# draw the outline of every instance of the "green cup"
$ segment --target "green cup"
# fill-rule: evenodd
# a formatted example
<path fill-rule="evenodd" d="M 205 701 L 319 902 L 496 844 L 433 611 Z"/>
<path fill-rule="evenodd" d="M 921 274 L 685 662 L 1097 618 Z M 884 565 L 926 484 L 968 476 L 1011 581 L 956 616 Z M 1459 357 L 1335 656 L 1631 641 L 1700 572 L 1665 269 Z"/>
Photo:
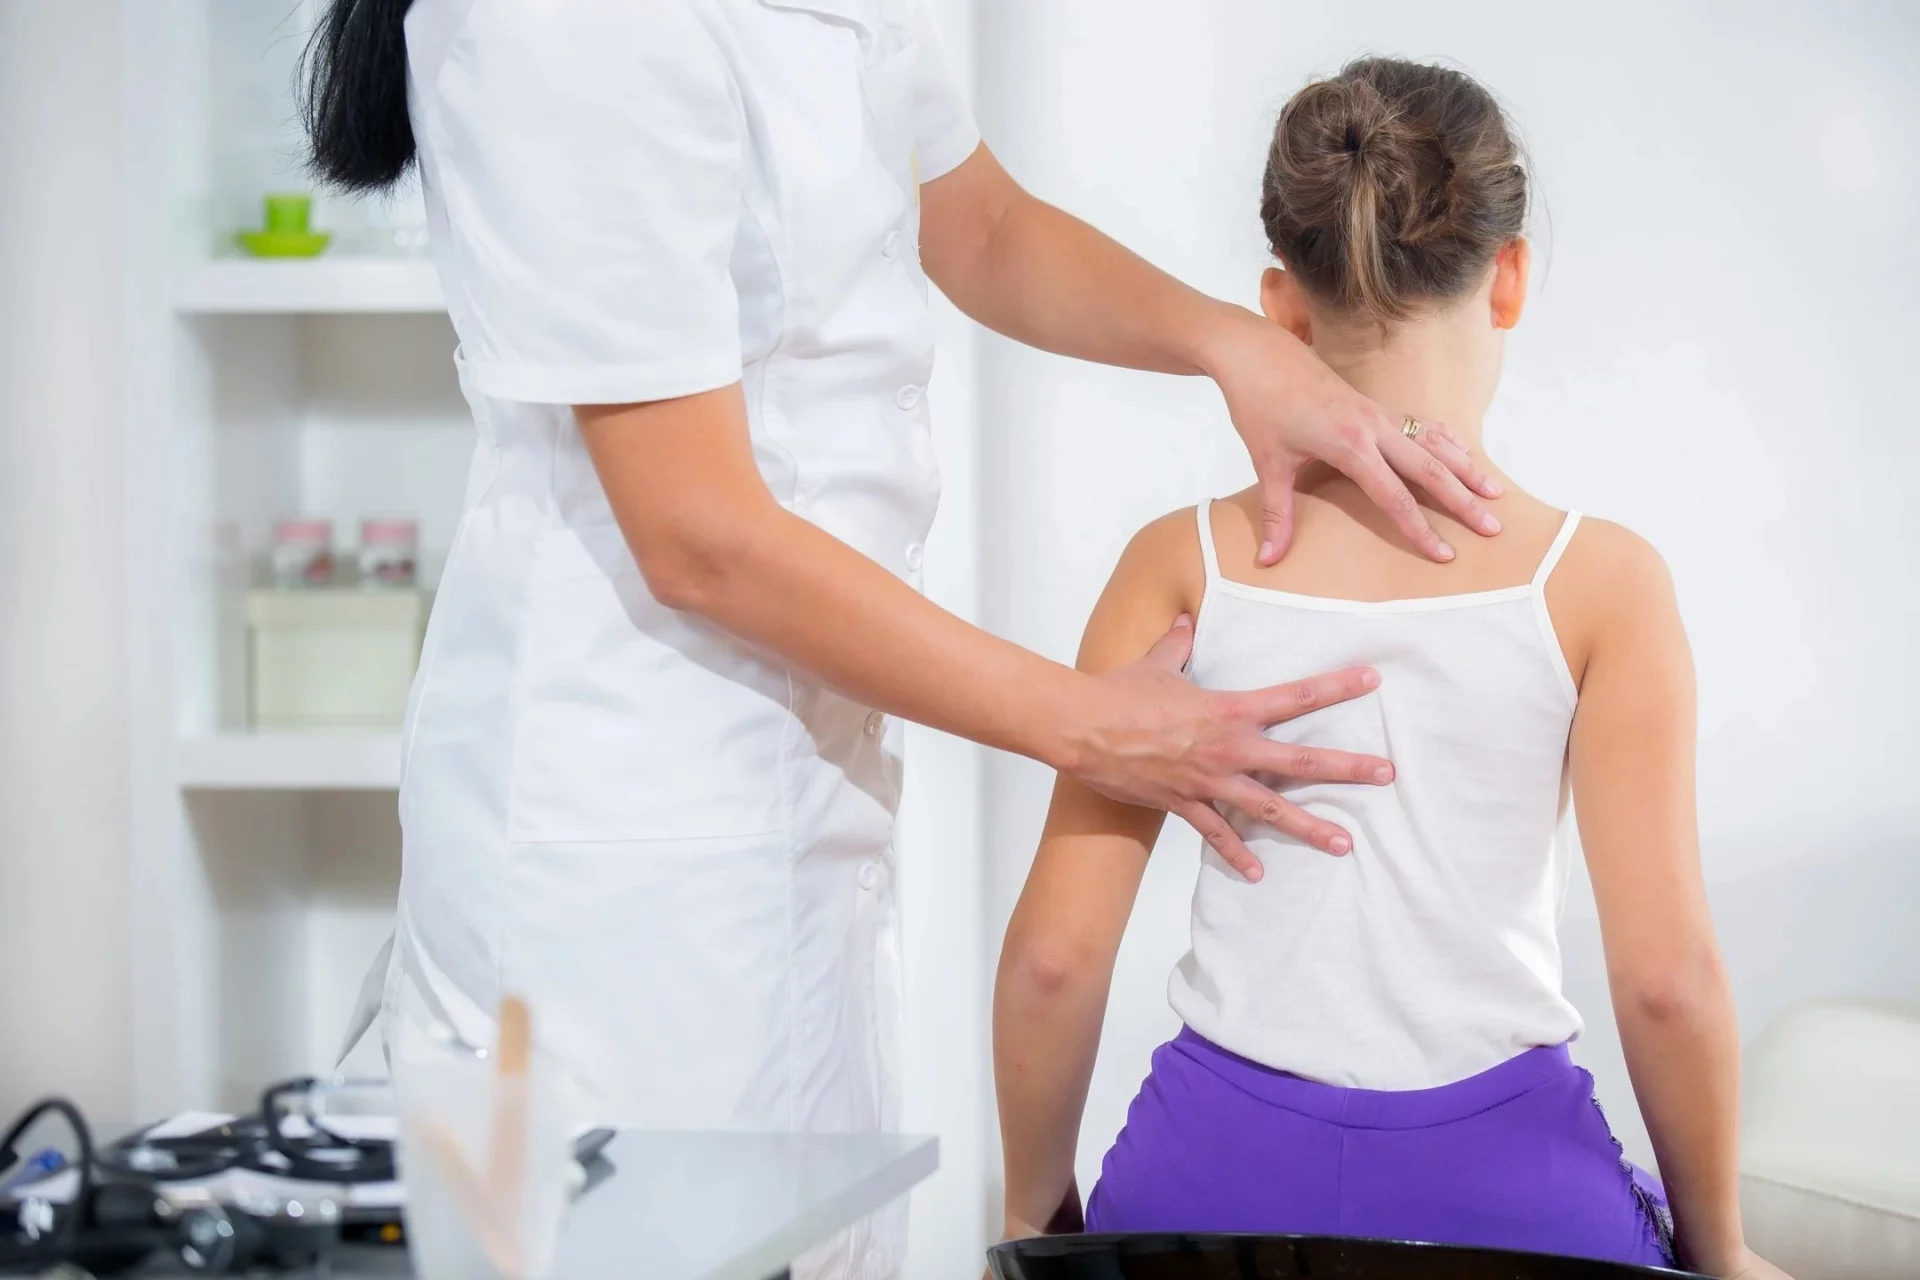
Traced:
<path fill-rule="evenodd" d="M 268 232 L 279 234 L 304 235 L 310 231 L 311 197 L 307 194 L 270 194 L 265 197 L 265 228 Z"/>

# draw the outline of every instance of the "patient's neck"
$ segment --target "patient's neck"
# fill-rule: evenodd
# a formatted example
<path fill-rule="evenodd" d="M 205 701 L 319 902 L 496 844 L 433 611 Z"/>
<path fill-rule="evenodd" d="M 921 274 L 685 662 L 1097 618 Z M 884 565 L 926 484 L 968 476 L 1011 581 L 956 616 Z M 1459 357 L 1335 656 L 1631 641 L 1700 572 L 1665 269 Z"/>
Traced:
<path fill-rule="evenodd" d="M 1389 327 L 1384 337 L 1378 325 L 1325 324 L 1315 317 L 1312 348 L 1350 385 L 1393 413 L 1442 422 L 1469 441 L 1475 453 L 1481 453 L 1482 424 L 1499 381 L 1503 335 L 1481 318 L 1476 325 L 1469 314 L 1454 313 L 1409 320 Z"/>

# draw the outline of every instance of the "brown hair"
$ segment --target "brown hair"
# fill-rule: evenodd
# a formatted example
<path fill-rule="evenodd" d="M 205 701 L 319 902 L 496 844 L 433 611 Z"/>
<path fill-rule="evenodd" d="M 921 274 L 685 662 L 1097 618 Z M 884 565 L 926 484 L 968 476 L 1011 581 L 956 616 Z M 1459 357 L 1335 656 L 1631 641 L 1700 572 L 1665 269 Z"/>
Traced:
<path fill-rule="evenodd" d="M 1311 83 L 1286 103 L 1275 130 L 1263 184 L 1261 214 L 1271 249 L 1311 296 L 1382 322 L 1405 319 L 1420 302 L 1451 299 L 1473 288 L 1498 252 L 1522 233 L 1528 206 L 1528 179 L 1507 117 L 1489 92 L 1462 72 L 1394 59 L 1368 58 L 1349 63 L 1336 77 Z"/>

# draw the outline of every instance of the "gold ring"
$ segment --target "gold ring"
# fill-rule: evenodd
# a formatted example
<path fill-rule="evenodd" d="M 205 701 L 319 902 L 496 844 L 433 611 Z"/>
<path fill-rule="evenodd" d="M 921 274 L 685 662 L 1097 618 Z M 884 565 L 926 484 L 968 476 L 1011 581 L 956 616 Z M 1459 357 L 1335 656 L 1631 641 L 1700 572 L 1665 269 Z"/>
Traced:
<path fill-rule="evenodd" d="M 1420 420 L 1408 414 L 1404 419 L 1402 429 L 1403 435 L 1410 439 L 1417 437 L 1422 429 L 1423 425 Z"/>

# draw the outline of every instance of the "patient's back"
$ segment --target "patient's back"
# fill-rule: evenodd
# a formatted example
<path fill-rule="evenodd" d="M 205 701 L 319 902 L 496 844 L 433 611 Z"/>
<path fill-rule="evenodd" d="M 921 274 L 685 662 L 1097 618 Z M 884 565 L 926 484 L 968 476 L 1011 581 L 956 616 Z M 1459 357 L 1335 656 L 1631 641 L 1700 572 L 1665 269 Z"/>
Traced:
<path fill-rule="evenodd" d="M 1266 865 L 1263 880 L 1247 884 L 1209 851 L 1193 895 L 1193 945 L 1169 982 L 1174 1010 L 1205 1038 L 1258 1063 L 1324 1082 L 1370 1089 L 1420 1089 L 1466 1078 L 1536 1045 L 1560 1044 L 1580 1032 L 1580 1018 L 1563 995 L 1556 930 L 1568 869 L 1558 842 L 1567 741 L 1578 692 L 1547 604 L 1546 585 L 1580 521 L 1517 493 L 1499 505 L 1506 532 L 1486 541 L 1453 527 L 1457 563 L 1437 566 L 1404 549 L 1345 481 L 1325 481 L 1302 496 L 1295 550 L 1273 570 L 1254 566 L 1259 510 L 1248 494 L 1198 509 L 1194 527 L 1205 572 L 1189 675 L 1206 688 L 1237 689 L 1274 685 L 1345 666 L 1371 664 L 1382 676 L 1376 693 L 1278 725 L 1272 735 L 1293 743 L 1377 754 L 1395 761 L 1396 780 L 1384 788 L 1278 780 L 1286 797 L 1353 835 L 1352 853 L 1336 858 L 1235 814 L 1241 834 Z"/>

